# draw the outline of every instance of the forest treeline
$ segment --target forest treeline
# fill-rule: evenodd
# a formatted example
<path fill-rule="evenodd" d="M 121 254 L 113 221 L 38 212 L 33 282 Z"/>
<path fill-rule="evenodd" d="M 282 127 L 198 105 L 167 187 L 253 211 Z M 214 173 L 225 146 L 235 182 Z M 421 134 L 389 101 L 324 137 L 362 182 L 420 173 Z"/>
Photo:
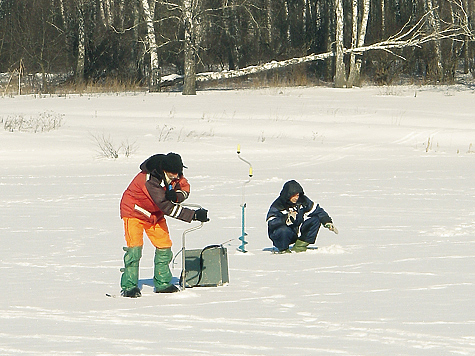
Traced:
<path fill-rule="evenodd" d="M 51 74 L 60 74 L 70 82 L 95 83 L 106 80 L 140 84 L 155 89 L 159 88 L 163 76 L 174 73 L 184 78 L 184 92 L 194 93 L 197 74 L 205 72 L 237 72 L 250 66 L 259 67 L 270 76 L 283 75 L 271 64 L 293 58 L 310 58 L 295 71 L 288 71 L 286 75 L 334 82 L 336 86 L 353 86 L 363 79 L 377 83 L 388 83 L 401 76 L 432 82 L 453 82 L 456 69 L 461 67 L 465 74 L 475 70 L 472 22 L 475 0 L 117 0 L 0 0 L 0 73 L 40 74 L 39 85 L 42 92 L 49 91 Z"/>

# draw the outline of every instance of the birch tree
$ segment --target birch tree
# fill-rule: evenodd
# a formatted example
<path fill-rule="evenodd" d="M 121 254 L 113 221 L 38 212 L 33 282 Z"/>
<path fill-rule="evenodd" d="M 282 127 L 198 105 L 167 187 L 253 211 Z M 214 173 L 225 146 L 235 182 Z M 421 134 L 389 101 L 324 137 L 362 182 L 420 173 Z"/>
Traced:
<path fill-rule="evenodd" d="M 394 51 L 399 50 L 406 48 L 419 47 L 432 42 L 436 40 L 456 38 L 465 33 L 463 28 L 455 26 L 449 26 L 445 29 L 439 31 L 427 33 L 424 29 L 426 26 L 427 14 L 412 26 L 405 25 L 399 32 L 382 41 L 354 48 L 347 49 L 341 48 L 342 55 L 354 53 L 360 54 L 371 51 L 382 51 L 393 54 L 399 58 L 406 59 Z M 336 51 L 330 51 L 325 53 L 308 55 L 306 56 L 279 61 L 273 61 L 260 65 L 246 67 L 238 70 L 230 71 L 199 73 L 196 76 L 198 81 L 225 79 L 258 73 L 269 70 L 310 62 L 326 60 L 336 55 Z"/>
<path fill-rule="evenodd" d="M 358 0 L 352 0 L 352 29 L 351 48 L 356 48 L 358 45 Z M 351 53 L 349 62 L 350 70 L 347 83 L 347 87 L 352 87 L 355 80 L 356 75 L 355 71 L 356 57 L 356 53 Z"/>
<path fill-rule="evenodd" d="M 469 30 L 470 23 L 468 14 L 469 10 L 468 1 L 466 0 L 461 0 L 460 4 L 461 16 L 461 21 L 462 25 L 466 26 L 467 29 L 469 33 Z M 470 35 L 466 34 L 463 36 L 464 64 L 464 74 L 467 74 L 469 71 L 469 36 Z"/>
<path fill-rule="evenodd" d="M 196 51 L 196 45 L 195 41 L 198 29 L 196 23 L 196 18 L 199 0 L 183 0 L 183 9 L 184 37 L 184 78 L 183 95 L 196 95 L 196 65 L 195 61 Z"/>
<path fill-rule="evenodd" d="M 274 35 L 274 29 L 275 27 L 273 26 L 274 20 L 274 13 L 273 0 L 266 0 L 266 24 L 267 38 L 267 42 L 269 46 L 273 43 Z"/>
<path fill-rule="evenodd" d="M 309 53 L 316 53 L 316 46 L 317 24 L 318 21 L 317 16 L 317 6 L 316 1 L 306 0 L 306 6 L 305 27 L 305 31 L 307 46 Z"/>
<path fill-rule="evenodd" d="M 360 23 L 358 20 L 358 15 L 359 11 L 358 6 L 358 0 L 353 0 L 353 13 L 352 42 L 352 49 L 363 46 L 365 41 L 368 20 L 369 16 L 370 0 L 363 0 L 363 8 Z M 357 56 L 354 51 L 350 55 L 350 71 L 347 84 L 347 87 L 351 87 L 355 84 L 359 83 L 360 79 L 362 58 L 361 55 Z"/>
<path fill-rule="evenodd" d="M 77 70 L 77 61 L 75 60 L 74 53 L 75 51 L 73 38 L 74 38 L 76 31 L 73 24 L 71 13 L 72 11 L 67 7 L 66 0 L 58 0 L 59 6 L 59 14 L 62 24 L 59 25 L 63 33 L 65 45 L 63 48 L 67 62 L 65 64 L 67 69 Z M 53 5 L 55 0 L 52 0 Z"/>
<path fill-rule="evenodd" d="M 78 24 L 78 46 L 77 48 L 78 52 L 77 56 L 76 73 L 76 81 L 81 84 L 84 80 L 85 60 L 86 55 L 85 53 L 86 49 L 85 44 L 86 37 L 85 24 L 85 12 L 86 0 L 78 0 L 77 4 Z"/>
<path fill-rule="evenodd" d="M 327 52 L 334 51 L 334 46 L 336 34 L 336 27 L 335 4 L 335 0 L 329 0 L 325 1 L 319 2 L 322 7 L 322 27 L 327 28 L 327 32 L 323 32 L 326 38 L 324 42 L 325 47 L 323 50 Z M 328 80 L 333 80 L 335 63 L 335 56 L 331 56 L 329 60 L 326 62 L 325 69 L 325 78 Z"/>
<path fill-rule="evenodd" d="M 111 15 L 111 7 L 110 0 L 100 0 L 99 3 L 99 12 L 103 22 L 105 26 L 109 26 L 112 22 Z"/>
<path fill-rule="evenodd" d="M 474 33 L 472 32 L 470 11 L 469 0 L 452 0 L 451 3 L 452 18 L 454 23 L 459 23 L 464 29 L 464 33 L 460 42 L 462 42 L 463 56 L 463 69 L 464 75 L 468 73 L 470 69 L 470 59 L 469 50 L 470 42 L 473 41 Z"/>
<path fill-rule="evenodd" d="M 150 7 L 148 0 L 141 0 L 141 3 L 144 14 L 144 18 L 146 23 L 147 33 L 145 40 L 146 46 L 148 50 L 150 57 L 149 85 L 149 91 L 156 91 L 160 90 L 160 84 L 161 78 L 159 66 L 159 62 L 154 25 L 154 6 Z M 153 5 L 156 3 L 152 0 Z"/>
<path fill-rule="evenodd" d="M 429 31 L 434 32 L 440 32 L 440 19 L 433 4 L 433 0 L 424 0 L 424 6 L 425 10 L 428 15 L 428 20 L 427 24 Z M 435 39 L 433 42 L 435 53 L 435 62 L 436 60 L 435 69 L 435 75 L 437 80 L 440 81 L 443 79 L 444 73 L 442 62 L 441 40 Z"/>
<path fill-rule="evenodd" d="M 346 70 L 344 60 L 343 28 L 344 26 L 343 0 L 335 0 L 336 26 L 335 51 L 335 72 L 334 83 L 335 87 L 340 88 L 344 87 L 346 83 Z"/>
<path fill-rule="evenodd" d="M 196 94 L 196 59 L 202 36 L 202 26 L 201 21 L 211 18 L 211 13 L 215 16 L 222 16 L 223 11 L 225 15 L 225 19 L 231 17 L 231 12 L 243 7 L 244 1 L 238 4 L 234 1 L 226 1 L 218 8 L 210 6 L 205 8 L 202 0 L 183 0 L 182 9 L 182 22 L 184 26 L 184 78 L 183 95 L 192 95 Z M 246 8 L 247 13 L 251 19 L 252 26 L 258 38 L 259 29 L 254 18 L 250 11 Z M 257 49 L 259 45 L 257 40 L 255 45 Z M 234 46 L 232 39 L 230 43 Z"/>

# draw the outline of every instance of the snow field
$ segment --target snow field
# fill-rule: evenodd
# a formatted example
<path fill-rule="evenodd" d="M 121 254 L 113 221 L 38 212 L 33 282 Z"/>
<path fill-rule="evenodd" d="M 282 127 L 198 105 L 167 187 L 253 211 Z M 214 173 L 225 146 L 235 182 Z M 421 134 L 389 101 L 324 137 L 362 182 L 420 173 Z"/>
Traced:
<path fill-rule="evenodd" d="M 49 109 L 65 116 L 62 128 L 45 133 L 0 131 L 0 233 L 2 245 L 0 275 L 4 295 L 0 300 L 0 355 L 393 355 L 472 355 L 475 351 L 475 315 L 473 310 L 475 218 L 474 156 L 469 147 L 475 140 L 473 90 L 455 87 L 398 87 L 389 94 L 379 87 L 345 90 L 326 88 L 289 88 L 241 91 L 205 91 L 191 98 L 175 93 L 0 98 L 0 119 L 12 115 L 36 115 Z M 121 194 L 136 173 L 141 162 L 153 153 L 180 152 L 192 190 L 189 203 L 198 203 L 209 209 L 211 221 L 187 236 L 187 249 L 223 242 L 228 249 L 230 283 L 224 287 L 191 289 L 171 295 L 155 295 L 151 286 L 153 249 L 146 238 L 141 267 L 142 299 L 106 298 L 105 293 L 118 294 L 124 242 L 118 207 Z M 302 254 L 274 255 L 266 235 L 265 214 L 286 180 L 298 179 L 307 194 L 331 215 L 340 232 L 338 236 L 322 228 L 315 247 Z M 137 144 L 132 156 L 110 160 L 99 157 L 93 135 L 111 138 L 117 146 L 124 141 Z M 190 225 L 168 219 L 175 254 L 180 250 L 182 231 Z M 246 203 L 247 254 L 238 252 L 243 199 Z M 243 190 L 249 168 L 236 156 L 237 144 L 241 144 L 242 156 L 252 163 L 255 175 Z M 176 282 L 181 269 L 179 256 L 172 270 Z"/>

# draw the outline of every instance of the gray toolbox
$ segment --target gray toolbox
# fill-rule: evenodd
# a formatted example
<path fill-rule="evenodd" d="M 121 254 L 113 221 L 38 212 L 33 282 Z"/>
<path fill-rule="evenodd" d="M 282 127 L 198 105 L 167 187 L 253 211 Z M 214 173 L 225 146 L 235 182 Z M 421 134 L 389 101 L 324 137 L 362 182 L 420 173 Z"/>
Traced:
<path fill-rule="evenodd" d="M 185 250 L 185 285 L 187 288 L 201 286 L 199 287 L 221 286 L 226 283 L 229 283 L 227 249 L 221 245 L 211 245 L 201 249 Z"/>

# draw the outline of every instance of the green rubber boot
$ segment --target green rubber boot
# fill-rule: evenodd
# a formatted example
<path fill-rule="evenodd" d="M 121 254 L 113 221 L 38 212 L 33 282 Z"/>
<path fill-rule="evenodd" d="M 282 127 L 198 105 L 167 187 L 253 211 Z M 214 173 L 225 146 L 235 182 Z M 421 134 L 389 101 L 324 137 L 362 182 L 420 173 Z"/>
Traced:
<path fill-rule="evenodd" d="M 126 252 L 124 256 L 124 265 L 125 267 L 121 269 L 122 274 L 121 281 L 121 287 L 124 294 L 128 294 L 127 292 L 138 289 L 139 269 L 139 262 L 142 255 L 142 245 L 137 247 L 125 247 L 122 249 Z"/>
<path fill-rule="evenodd" d="M 155 252 L 154 263 L 154 277 L 153 279 L 155 288 L 155 292 L 160 292 L 165 290 L 171 286 L 172 274 L 170 270 L 169 265 L 173 257 L 173 252 L 172 254 L 171 248 L 161 249 L 156 248 Z"/>
<path fill-rule="evenodd" d="M 295 252 L 299 253 L 300 252 L 305 252 L 307 249 L 307 245 L 308 247 L 309 243 L 301 240 L 297 240 L 292 248 L 292 251 Z"/>

